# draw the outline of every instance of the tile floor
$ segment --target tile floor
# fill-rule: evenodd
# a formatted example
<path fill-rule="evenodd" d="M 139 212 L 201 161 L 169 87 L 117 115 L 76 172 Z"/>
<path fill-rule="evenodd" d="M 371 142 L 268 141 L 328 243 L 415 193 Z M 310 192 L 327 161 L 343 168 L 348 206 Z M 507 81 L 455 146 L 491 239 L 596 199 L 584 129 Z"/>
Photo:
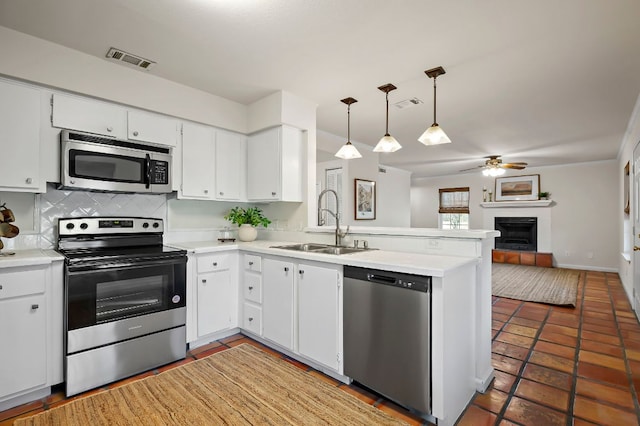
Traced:
<path fill-rule="evenodd" d="M 496 378 L 486 393 L 476 395 L 459 420 L 458 425 L 594 425 L 640 425 L 640 406 L 637 399 L 640 389 L 640 326 L 629 304 L 617 274 L 587 271 L 581 274 L 576 309 L 493 297 L 493 363 Z M 412 425 L 426 424 L 409 412 L 387 400 L 354 385 L 347 386 L 242 335 L 235 335 L 190 351 L 186 359 L 140 375 L 67 399 L 59 388 L 48 398 L 0 412 L 0 426 L 11 425 L 17 417 L 29 415 L 58 406 L 76 398 L 125 384 L 195 360 L 246 342 L 287 361 L 307 372 Z"/>

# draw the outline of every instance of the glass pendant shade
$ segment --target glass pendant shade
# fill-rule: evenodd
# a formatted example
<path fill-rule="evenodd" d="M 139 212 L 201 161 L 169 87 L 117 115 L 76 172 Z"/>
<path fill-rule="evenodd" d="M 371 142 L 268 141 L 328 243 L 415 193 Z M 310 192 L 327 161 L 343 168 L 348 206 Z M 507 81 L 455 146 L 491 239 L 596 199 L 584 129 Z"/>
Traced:
<path fill-rule="evenodd" d="M 436 122 L 431 127 L 426 130 L 417 140 L 427 146 L 433 145 L 445 144 L 453 142 L 450 139 L 440 127 Z"/>
<path fill-rule="evenodd" d="M 499 176 L 505 174 L 505 170 L 501 168 L 485 168 L 481 173 L 485 176 L 490 176 L 494 177 Z"/>
<path fill-rule="evenodd" d="M 353 144 L 349 141 L 339 149 L 339 150 L 335 155 L 336 157 L 344 159 L 351 159 L 362 158 L 362 156 Z"/>
<path fill-rule="evenodd" d="M 373 150 L 375 152 L 380 152 L 389 153 L 394 152 L 402 148 L 401 146 L 395 138 L 388 134 L 383 136 Z"/>

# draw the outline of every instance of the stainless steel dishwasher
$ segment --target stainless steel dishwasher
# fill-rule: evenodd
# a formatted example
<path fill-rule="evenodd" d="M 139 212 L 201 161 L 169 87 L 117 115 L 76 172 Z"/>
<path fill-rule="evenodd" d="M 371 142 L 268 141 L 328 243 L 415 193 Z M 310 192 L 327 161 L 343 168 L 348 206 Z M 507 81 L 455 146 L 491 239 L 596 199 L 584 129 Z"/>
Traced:
<path fill-rule="evenodd" d="M 431 414 L 431 277 L 406 274 L 357 267 L 345 266 L 344 271 L 344 373 L 352 379 L 401 404 L 427 414 Z"/>

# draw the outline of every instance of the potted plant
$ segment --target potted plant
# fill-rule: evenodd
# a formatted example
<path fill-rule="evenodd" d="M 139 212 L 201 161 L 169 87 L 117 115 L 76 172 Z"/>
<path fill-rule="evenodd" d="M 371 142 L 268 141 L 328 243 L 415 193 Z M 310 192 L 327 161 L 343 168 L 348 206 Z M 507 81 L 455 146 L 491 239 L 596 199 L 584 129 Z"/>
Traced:
<path fill-rule="evenodd" d="M 243 208 L 239 207 L 234 207 L 223 218 L 239 226 L 238 238 L 242 241 L 252 241 L 256 239 L 257 235 L 256 227 L 260 225 L 266 227 L 272 222 L 264 216 L 260 208 L 256 207 Z"/>
<path fill-rule="evenodd" d="M 545 200 L 549 199 L 550 193 L 548 192 L 539 192 L 539 199 L 544 200 Z"/>

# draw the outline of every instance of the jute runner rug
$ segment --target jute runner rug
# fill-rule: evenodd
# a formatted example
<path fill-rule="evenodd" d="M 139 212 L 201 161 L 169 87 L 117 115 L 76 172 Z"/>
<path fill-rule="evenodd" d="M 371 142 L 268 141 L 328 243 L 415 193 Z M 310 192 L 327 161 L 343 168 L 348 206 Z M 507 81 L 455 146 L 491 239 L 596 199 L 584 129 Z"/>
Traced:
<path fill-rule="evenodd" d="M 310 375 L 283 360 L 274 357 L 248 344 L 244 344 L 205 358 L 130 384 L 70 402 L 28 418 L 17 420 L 14 424 L 19 426 L 32 425 L 257 425 L 407 425 L 403 421 L 395 419 L 378 409 L 363 402 L 341 390 Z"/>
<path fill-rule="evenodd" d="M 580 271 L 560 268 L 549 268 L 532 266 L 492 263 L 492 294 L 496 296 L 520 300 L 560 305 L 570 305 L 575 307 Z"/>

